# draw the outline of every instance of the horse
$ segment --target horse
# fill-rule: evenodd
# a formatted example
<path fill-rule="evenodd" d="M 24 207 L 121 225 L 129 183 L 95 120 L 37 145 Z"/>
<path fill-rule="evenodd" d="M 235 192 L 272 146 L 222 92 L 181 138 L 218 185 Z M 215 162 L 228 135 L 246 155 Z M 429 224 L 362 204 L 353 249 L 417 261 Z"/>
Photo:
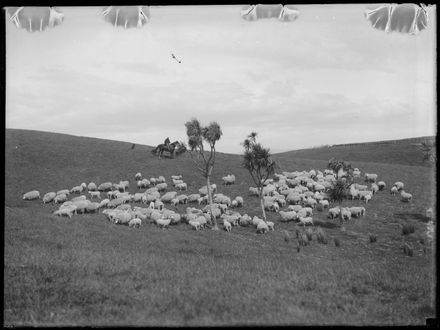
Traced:
<path fill-rule="evenodd" d="M 184 144 L 177 141 L 173 141 L 175 142 L 169 144 L 168 146 L 164 144 L 158 144 L 156 148 L 152 149 L 152 153 L 156 155 L 158 154 L 160 159 L 165 151 L 169 152 L 171 158 L 174 158 L 175 155 L 179 155 L 186 151 L 186 148 Z"/>

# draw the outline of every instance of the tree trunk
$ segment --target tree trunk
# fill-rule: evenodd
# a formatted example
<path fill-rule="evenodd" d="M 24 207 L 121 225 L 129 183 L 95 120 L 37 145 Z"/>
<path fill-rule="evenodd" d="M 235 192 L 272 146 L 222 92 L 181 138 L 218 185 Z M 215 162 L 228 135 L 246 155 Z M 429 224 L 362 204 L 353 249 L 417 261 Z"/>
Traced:
<path fill-rule="evenodd" d="M 342 204 L 340 201 L 339 206 L 339 211 L 340 209 L 339 217 L 341 225 L 343 224 L 342 208 Z"/>
<path fill-rule="evenodd" d="M 259 195 L 261 208 L 262 210 L 263 219 L 266 223 L 266 214 L 264 206 L 264 201 L 263 197 L 262 188 L 260 188 Z"/>
<path fill-rule="evenodd" d="M 207 178 L 207 187 L 208 197 L 208 201 L 210 205 L 211 220 L 213 221 L 214 225 L 213 230 L 217 230 L 219 229 L 217 223 L 216 217 L 213 214 L 213 208 L 212 203 L 213 205 L 210 181 L 210 175 L 208 175 Z"/>

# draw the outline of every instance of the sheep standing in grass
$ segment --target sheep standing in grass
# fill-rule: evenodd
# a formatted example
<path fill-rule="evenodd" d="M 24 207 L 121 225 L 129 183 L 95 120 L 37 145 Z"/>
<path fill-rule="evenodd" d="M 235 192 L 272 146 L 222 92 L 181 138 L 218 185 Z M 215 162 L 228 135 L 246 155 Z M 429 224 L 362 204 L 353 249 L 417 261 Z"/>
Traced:
<path fill-rule="evenodd" d="M 371 200 L 372 196 L 371 192 L 370 194 L 366 194 L 364 197 L 365 202 L 367 203 Z"/>
<path fill-rule="evenodd" d="M 381 191 L 385 189 L 386 187 L 386 183 L 383 181 L 379 181 L 377 184 L 379 188 L 379 191 Z"/>
<path fill-rule="evenodd" d="M 82 192 L 86 188 L 86 184 L 84 183 L 79 186 L 77 186 L 73 187 L 70 191 L 70 193 L 78 193 L 78 194 Z"/>
<path fill-rule="evenodd" d="M 243 197 L 239 196 L 235 197 L 234 201 L 236 201 L 237 207 L 242 207 L 244 203 L 244 201 Z"/>
<path fill-rule="evenodd" d="M 254 187 L 250 187 L 249 190 L 249 195 L 254 196 L 259 196 L 259 193 L 258 188 Z"/>
<path fill-rule="evenodd" d="M 231 232 L 232 227 L 231 223 L 230 223 L 227 221 L 223 221 L 223 225 L 225 230 L 229 232 Z"/>
<path fill-rule="evenodd" d="M 288 212 L 280 210 L 278 213 L 280 214 L 282 223 L 283 222 L 286 222 L 293 221 L 297 219 L 297 213 L 294 211 L 288 211 Z"/>
<path fill-rule="evenodd" d="M 165 229 L 163 228 L 168 228 L 171 222 L 171 219 L 167 219 L 161 218 L 156 220 L 156 223 L 160 228 Z"/>
<path fill-rule="evenodd" d="M 58 195 L 65 194 L 67 197 L 70 193 L 70 190 L 68 189 L 64 189 L 57 191 L 56 195 L 57 194 Z"/>
<path fill-rule="evenodd" d="M 241 227 L 242 226 L 246 227 L 250 225 L 252 221 L 251 217 L 247 214 L 242 215 L 239 219 L 239 223 Z"/>
<path fill-rule="evenodd" d="M 343 220 L 347 220 L 347 221 L 351 219 L 351 213 L 349 209 L 347 208 L 343 208 L 341 211 Z"/>
<path fill-rule="evenodd" d="M 94 197 L 98 197 L 96 198 L 101 199 L 101 196 L 99 191 L 89 191 L 90 196 L 91 195 L 90 199 L 93 199 Z"/>
<path fill-rule="evenodd" d="M 139 228 L 142 224 L 142 220 L 139 218 L 133 218 L 135 219 L 131 219 L 128 223 L 128 224 L 130 228 L 134 227 L 135 228 Z"/>
<path fill-rule="evenodd" d="M 361 175 L 361 173 L 359 169 L 357 168 L 356 167 L 353 171 L 353 176 L 354 178 L 362 176 Z"/>
<path fill-rule="evenodd" d="M 170 177 L 174 180 L 182 180 L 183 176 L 182 178 L 182 175 L 173 175 Z"/>
<path fill-rule="evenodd" d="M 176 188 L 181 191 L 184 190 L 186 191 L 187 189 L 187 183 L 183 182 L 178 184 L 177 183 Z"/>
<path fill-rule="evenodd" d="M 262 221 L 259 221 L 257 227 L 257 233 L 263 233 L 263 234 L 267 232 L 268 230 L 269 232 L 269 228 L 266 222 Z"/>
<path fill-rule="evenodd" d="M 333 207 L 335 208 L 330 208 L 327 215 L 327 218 L 333 219 L 338 217 L 340 213 L 340 209 L 337 207 Z"/>
<path fill-rule="evenodd" d="M 56 196 L 56 193 L 54 192 L 50 192 L 46 193 L 43 197 L 43 203 L 45 204 L 50 202 L 53 201 Z"/>
<path fill-rule="evenodd" d="M 190 220 L 189 223 L 189 225 L 195 229 L 196 231 L 200 230 L 200 226 L 201 226 L 199 222 L 194 220 Z"/>
<path fill-rule="evenodd" d="M 377 193 L 379 191 L 379 187 L 378 184 L 374 183 L 372 183 L 371 186 L 371 190 L 373 194 Z"/>
<path fill-rule="evenodd" d="M 162 210 L 164 207 L 164 203 L 162 201 L 158 200 L 156 200 L 154 206 L 155 209 Z"/>
<path fill-rule="evenodd" d="M 58 195 L 54 198 L 54 202 L 55 204 L 59 203 L 63 203 L 63 202 L 67 201 L 67 195 L 65 194 L 60 194 Z"/>
<path fill-rule="evenodd" d="M 179 203 L 179 199 L 178 198 L 174 198 L 171 200 L 171 204 L 175 207 L 177 208 L 177 206 Z"/>
<path fill-rule="evenodd" d="M 320 199 L 319 204 L 321 204 L 323 208 L 328 208 L 329 206 L 329 201 L 327 200 L 321 200 Z"/>
<path fill-rule="evenodd" d="M 40 195 L 39 191 L 35 190 L 27 192 L 23 196 L 23 200 L 29 200 L 40 199 Z"/>
<path fill-rule="evenodd" d="M 304 226 L 311 224 L 309 225 L 314 225 L 313 222 L 313 221 L 312 217 L 299 217 L 299 220 L 302 225 L 303 223 L 303 227 Z"/>
<path fill-rule="evenodd" d="M 76 212 L 76 206 L 74 205 L 67 205 L 69 206 L 61 207 L 60 208 L 60 209 L 53 212 L 54 215 L 63 216 L 68 216 L 70 219 Z"/>
<path fill-rule="evenodd" d="M 393 186 L 390 190 L 390 194 L 393 195 L 394 195 L 398 192 L 398 188 L 395 186 Z"/>
<path fill-rule="evenodd" d="M 159 192 L 164 191 L 166 190 L 168 186 L 167 183 L 160 183 L 156 185 L 156 189 L 157 188 Z"/>
<path fill-rule="evenodd" d="M 97 190 L 97 186 L 94 182 L 90 182 L 87 187 L 87 190 L 90 191 L 95 191 Z"/>
<path fill-rule="evenodd" d="M 378 174 L 373 174 L 365 173 L 365 182 L 376 182 L 378 176 L 376 175 Z"/>
<path fill-rule="evenodd" d="M 235 175 L 228 175 L 230 174 L 226 175 L 228 176 L 222 177 L 222 184 L 226 185 L 230 185 L 235 183 Z"/>
<path fill-rule="evenodd" d="M 105 183 L 101 183 L 98 187 L 98 190 L 101 191 L 110 191 L 112 189 L 113 185 L 111 182 L 103 182 Z"/>
<path fill-rule="evenodd" d="M 135 181 L 143 180 L 142 179 L 142 174 L 139 172 L 135 174 Z"/>
<path fill-rule="evenodd" d="M 189 203 L 198 202 L 198 199 L 201 197 L 200 194 L 192 194 L 188 195 L 188 201 Z"/>
<path fill-rule="evenodd" d="M 404 183 L 399 181 L 395 182 L 393 186 L 395 186 L 399 192 L 400 191 L 403 190 L 404 186 Z"/>
<path fill-rule="evenodd" d="M 407 202 L 411 201 L 412 199 L 412 194 L 408 193 L 403 190 L 401 192 L 402 201 Z"/>
<path fill-rule="evenodd" d="M 289 205 L 288 207 L 288 211 L 292 211 L 297 212 L 301 210 L 302 208 L 302 206 L 300 205 Z"/>
<path fill-rule="evenodd" d="M 274 223 L 271 221 L 267 221 L 266 223 L 269 229 L 270 230 L 274 231 Z"/>

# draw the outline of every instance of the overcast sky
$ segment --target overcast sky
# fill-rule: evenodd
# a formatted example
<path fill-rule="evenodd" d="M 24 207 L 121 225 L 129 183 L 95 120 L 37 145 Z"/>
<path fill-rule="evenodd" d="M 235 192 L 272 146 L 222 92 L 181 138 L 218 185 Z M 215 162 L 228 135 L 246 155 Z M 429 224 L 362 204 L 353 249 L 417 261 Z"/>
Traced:
<path fill-rule="evenodd" d="M 318 145 L 395 139 L 436 134 L 435 54 L 435 8 L 429 7 L 429 27 L 416 35 L 388 33 L 374 29 L 364 17 L 365 5 L 351 5 L 298 5 L 300 16 L 295 22 L 281 22 L 276 19 L 267 19 L 251 22 L 243 20 L 240 15 L 241 6 L 190 6 L 150 7 L 151 20 L 140 29 L 115 28 L 101 17 L 101 7 L 59 7 L 66 17 L 62 25 L 40 32 L 30 33 L 23 29 L 17 29 L 6 17 L 6 127 L 40 130 L 125 141 L 150 145 L 161 143 L 168 135 L 171 140 L 186 140 L 184 123 L 195 116 L 204 124 L 217 120 L 224 132 L 217 149 L 222 152 L 242 153 L 241 143 L 252 130 L 258 132 L 261 142 L 275 152 L 304 148 Z M 173 52 L 183 63 L 171 58 Z"/>

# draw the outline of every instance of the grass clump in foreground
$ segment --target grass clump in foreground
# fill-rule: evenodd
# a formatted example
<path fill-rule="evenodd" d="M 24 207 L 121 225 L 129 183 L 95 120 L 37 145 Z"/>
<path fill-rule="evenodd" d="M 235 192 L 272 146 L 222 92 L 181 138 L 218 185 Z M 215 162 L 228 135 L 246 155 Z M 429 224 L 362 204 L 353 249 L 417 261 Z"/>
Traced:
<path fill-rule="evenodd" d="M 412 224 L 404 224 L 402 227 L 402 235 L 408 235 L 415 232 L 415 226 Z"/>

